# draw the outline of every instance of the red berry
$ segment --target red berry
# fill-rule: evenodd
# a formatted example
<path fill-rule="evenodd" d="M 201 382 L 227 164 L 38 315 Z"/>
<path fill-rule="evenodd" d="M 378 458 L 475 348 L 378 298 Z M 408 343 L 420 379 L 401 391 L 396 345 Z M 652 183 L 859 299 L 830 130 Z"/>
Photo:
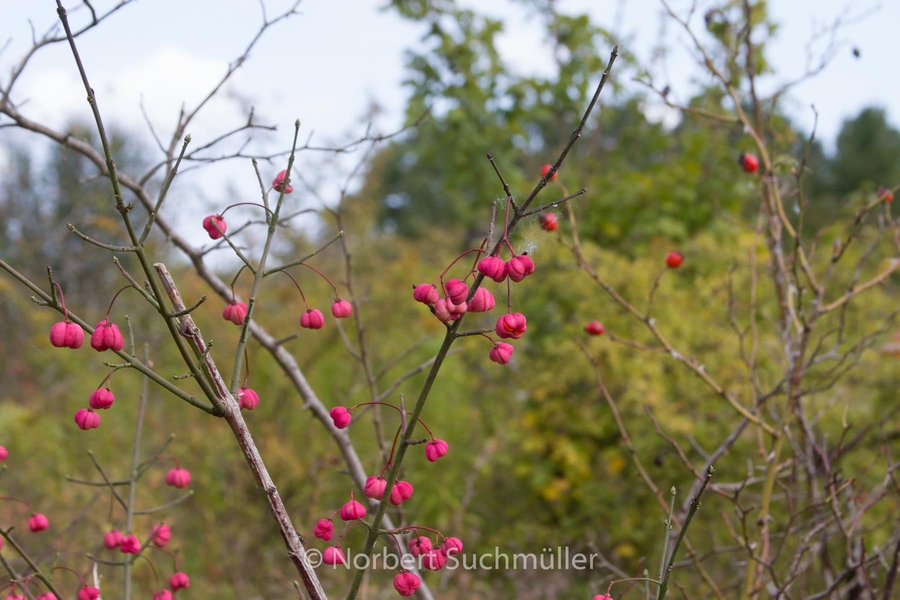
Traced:
<path fill-rule="evenodd" d="M 124 348 L 124 339 L 117 325 L 113 324 L 109 319 L 104 319 L 98 323 L 91 337 L 90 346 L 99 352 L 111 349 L 118 352 Z"/>
<path fill-rule="evenodd" d="M 84 338 L 84 332 L 80 326 L 71 322 L 58 322 L 51 328 L 50 337 L 51 344 L 55 347 L 67 347 L 73 349 L 77 349 L 83 344 Z"/>
<path fill-rule="evenodd" d="M 227 231 L 227 225 L 223 217 L 218 215 L 209 215 L 203 221 L 202 226 L 207 232 L 210 238 L 214 240 L 221 238 L 223 234 Z"/>
<path fill-rule="evenodd" d="M 551 232 L 557 230 L 559 225 L 557 217 L 551 213 L 541 213 L 540 217 L 541 227 L 546 231 Z"/>
<path fill-rule="evenodd" d="M 351 423 L 352 416 L 349 410 L 342 406 L 337 406 L 331 409 L 330 413 L 334 426 L 338 429 L 344 429 Z"/>
<path fill-rule="evenodd" d="M 99 427 L 100 423 L 100 417 L 93 409 L 87 408 L 89 409 L 82 408 L 75 412 L 74 419 L 79 428 L 83 430 L 90 430 Z"/>
<path fill-rule="evenodd" d="M 112 549 L 119 548 L 124 538 L 123 534 L 118 530 L 111 530 L 104 535 L 103 541 L 105 548 L 112 550 Z"/>
<path fill-rule="evenodd" d="M 241 302 L 231 302 L 223 310 L 223 318 L 228 321 L 229 321 L 236 325 L 243 325 L 244 321 L 245 321 L 248 308 L 246 304 Z"/>
<path fill-rule="evenodd" d="M 599 336 L 604 332 L 604 328 L 602 324 L 598 321 L 592 321 L 585 327 L 585 331 L 589 334 Z"/>
<path fill-rule="evenodd" d="M 340 319 L 349 317 L 352 313 L 352 306 L 350 302 L 346 300 L 337 300 L 332 304 L 331 311 L 334 317 Z"/>
<path fill-rule="evenodd" d="M 44 514 L 40 513 L 35 513 L 28 519 L 28 524 L 30 531 L 34 533 L 39 532 L 45 530 L 49 527 L 49 520 Z"/>
<path fill-rule="evenodd" d="M 494 345 L 489 354 L 490 361 L 503 365 L 508 363 L 514 351 L 514 347 L 510 344 L 503 342 L 499 342 Z"/>
<path fill-rule="evenodd" d="M 191 473 L 186 469 L 178 467 L 168 470 L 165 481 L 167 485 L 181 489 L 189 485 L 191 481 Z"/>
<path fill-rule="evenodd" d="M 243 385 L 238 392 L 239 400 L 239 404 L 241 409 L 253 410 L 259 405 L 259 396 L 255 391 Z"/>
<path fill-rule="evenodd" d="M 172 591 L 177 591 L 180 589 L 188 588 L 190 586 L 190 582 L 189 578 L 186 573 L 181 572 L 177 572 L 169 579 L 169 584 Z"/>
<path fill-rule="evenodd" d="M 351 499 L 340 508 L 340 517 L 345 521 L 351 521 L 363 518 L 366 514 L 366 510 L 364 506 L 357 501 Z"/>
<path fill-rule="evenodd" d="M 495 331 L 499 337 L 506 339 L 518 339 L 523 335 L 527 328 L 527 321 L 524 315 L 520 313 L 509 313 L 511 314 L 502 315 L 498 320 L 495 327 Z"/>
<path fill-rule="evenodd" d="M 666 259 L 666 265 L 670 268 L 674 269 L 679 267 L 683 261 L 683 254 L 678 251 L 672 251 L 667 254 Z"/>
<path fill-rule="evenodd" d="M 479 261 L 477 268 L 480 273 L 498 283 L 505 281 L 507 270 L 506 264 L 503 260 L 496 256 L 488 256 Z"/>
<path fill-rule="evenodd" d="M 285 194 L 289 194 L 293 191 L 293 187 L 289 185 L 285 185 L 284 182 L 287 177 L 287 170 L 282 170 L 284 171 L 279 172 L 273 181 L 273 187 L 276 192 L 282 192 L 283 188 Z"/>
<path fill-rule="evenodd" d="M 395 589 L 400 595 L 405 597 L 412 596 L 420 586 L 421 582 L 420 578 L 416 575 L 408 572 L 403 572 L 396 575 L 393 581 L 393 585 Z"/>
<path fill-rule="evenodd" d="M 83 586 L 77 593 L 77 600 L 97 600 L 100 595 L 100 589 L 93 587 Z"/>
<path fill-rule="evenodd" d="M 160 548 L 165 547 L 171 539 L 172 535 L 169 526 L 165 524 L 161 524 L 157 526 L 154 526 L 151 530 L 152 541 L 154 545 Z"/>
<path fill-rule="evenodd" d="M 447 556 L 439 549 L 432 549 L 423 556 L 423 568 L 436 571 L 441 569 L 447 564 Z"/>
<path fill-rule="evenodd" d="M 141 544 L 137 537 L 133 534 L 129 534 L 123 538 L 122 542 L 120 545 L 120 552 L 127 554 L 132 554 L 136 555 L 140 553 L 141 549 Z"/>
<path fill-rule="evenodd" d="M 755 173 L 759 166 L 759 161 L 755 155 L 748 153 L 742 153 L 739 158 L 739 163 L 741 167 L 745 172 L 750 173 Z"/>
<path fill-rule="evenodd" d="M 397 481 L 392 489 L 389 499 L 391 503 L 396 506 L 409 499 L 414 494 L 414 488 L 409 482 L 403 481 Z"/>
<path fill-rule="evenodd" d="M 423 283 L 415 286 L 414 289 L 414 300 L 427 304 L 435 304 L 439 299 L 439 295 L 435 287 L 430 284 Z"/>
<path fill-rule="evenodd" d="M 463 542 L 458 538 L 454 537 L 450 537 L 445 539 L 445 540 L 441 547 L 441 550 L 445 555 L 450 556 L 457 554 L 462 551 L 463 547 Z"/>
<path fill-rule="evenodd" d="M 541 169 L 541 175 L 546 178 L 548 174 L 552 168 L 552 165 L 548 164 L 544 164 Z M 550 177 L 549 181 L 555 181 L 558 176 L 558 172 L 555 172 L 552 177 Z"/>
<path fill-rule="evenodd" d="M 108 388 L 98 388 L 89 396 L 89 404 L 91 408 L 99 410 L 102 409 L 107 409 L 115 402 L 115 396 Z"/>
<path fill-rule="evenodd" d="M 495 305 L 495 299 L 492 293 L 484 287 L 479 287 L 476 291 L 471 301 L 468 305 L 467 310 L 471 312 L 486 312 L 492 310 Z"/>
<path fill-rule="evenodd" d="M 386 481 L 381 477 L 369 476 L 364 487 L 364 495 L 369 498 L 381 500 L 386 487 Z"/>
<path fill-rule="evenodd" d="M 330 546 L 323 551 L 322 562 L 329 565 L 345 564 L 346 560 L 342 550 L 337 546 Z"/>
<path fill-rule="evenodd" d="M 877 193 L 877 197 L 885 203 L 890 203 L 894 200 L 894 195 L 892 190 L 884 186 L 880 186 Z"/>
<path fill-rule="evenodd" d="M 324 324 L 324 316 L 318 309 L 309 309 L 301 315 L 300 322 L 301 327 L 311 329 L 321 329 Z"/>
<path fill-rule="evenodd" d="M 314 527 L 314 536 L 325 541 L 332 539 L 334 532 L 334 523 L 329 519 L 320 519 Z"/>
<path fill-rule="evenodd" d="M 469 292 L 468 286 L 462 281 L 458 279 L 450 279 L 445 285 L 448 297 L 454 305 L 459 305 L 465 302 Z"/>
<path fill-rule="evenodd" d="M 430 539 L 426 537 L 417 537 L 409 543 L 409 550 L 410 554 L 415 557 L 423 555 L 432 550 L 432 544 Z"/>
<path fill-rule="evenodd" d="M 430 462 L 434 462 L 447 454 L 448 450 L 448 445 L 446 441 L 439 439 L 434 439 L 425 445 L 425 451 L 426 459 Z"/>

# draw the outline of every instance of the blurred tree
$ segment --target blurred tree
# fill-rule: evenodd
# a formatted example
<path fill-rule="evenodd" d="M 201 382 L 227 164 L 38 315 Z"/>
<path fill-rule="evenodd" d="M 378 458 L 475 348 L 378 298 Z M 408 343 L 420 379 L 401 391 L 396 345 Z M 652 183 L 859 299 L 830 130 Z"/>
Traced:
<path fill-rule="evenodd" d="M 880 185 L 896 185 L 900 180 L 900 162 L 896 159 L 900 154 L 900 131 L 890 126 L 883 108 L 868 107 L 853 119 L 845 121 L 837 138 L 835 155 L 831 163 L 831 188 L 835 193 L 844 195 L 863 187 L 872 191 Z"/>

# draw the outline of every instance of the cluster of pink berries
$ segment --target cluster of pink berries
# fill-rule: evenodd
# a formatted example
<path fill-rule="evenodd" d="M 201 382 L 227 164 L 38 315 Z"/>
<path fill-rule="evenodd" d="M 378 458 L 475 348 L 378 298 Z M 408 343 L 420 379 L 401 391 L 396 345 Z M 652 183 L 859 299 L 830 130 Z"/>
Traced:
<path fill-rule="evenodd" d="M 108 387 L 102 387 L 111 377 L 107 376 L 98 388 L 89 397 L 89 408 L 78 409 L 75 414 L 74 419 L 80 429 L 87 430 L 99 427 L 100 423 L 100 416 L 94 410 L 108 409 L 115 402 L 115 397 Z M 80 326 L 70 321 L 62 292 L 58 285 L 54 283 L 59 293 L 65 320 L 52 325 L 50 333 L 50 343 L 55 347 L 64 347 L 74 349 L 80 348 L 84 339 L 84 332 Z M 109 313 L 112 308 L 112 304 L 123 288 L 113 298 L 105 318 L 98 322 L 90 340 L 90 346 L 100 353 L 109 350 L 118 352 L 124 348 L 124 338 L 118 326 L 109 319 Z"/>
<path fill-rule="evenodd" d="M 468 312 L 475 313 L 491 311 L 495 306 L 496 302 L 492 293 L 484 287 L 479 287 L 470 295 L 470 287 L 462 280 L 453 278 L 441 285 L 442 296 L 435 285 L 427 283 L 418 284 L 414 287 L 413 296 L 416 301 L 429 305 L 437 318 L 445 323 L 457 320 Z M 520 282 L 535 271 L 535 265 L 532 259 L 525 254 L 517 255 L 513 253 L 512 257 L 506 261 L 494 255 L 484 257 L 477 263 L 476 270 L 487 278 L 499 283 L 506 281 Z M 496 320 L 494 329 L 497 336 L 503 339 L 519 339 L 527 329 L 527 318 L 521 313 L 509 311 Z M 514 350 L 510 343 L 492 341 L 492 346 L 489 355 L 491 361 L 501 364 L 508 364 Z M 474 275 L 474 271 L 470 271 L 465 278 Z"/>
<path fill-rule="evenodd" d="M 355 525 L 360 524 L 367 514 L 366 506 L 354 499 L 354 493 L 351 489 L 350 499 L 328 518 L 319 519 L 314 528 L 314 536 L 325 541 L 331 541 L 335 533 L 334 518 L 336 514 L 347 524 L 335 543 L 323 550 L 322 563 L 330 565 L 345 564 L 346 559 L 339 543 L 346 532 Z M 446 538 L 441 548 L 432 549 L 429 538 L 418 537 L 411 543 L 410 550 L 414 557 L 428 552 L 423 562 L 423 568 L 437 570 L 446 564 L 448 555 L 462 550 L 462 542 L 456 538 Z M 368 477 L 363 488 L 363 493 L 368 499 L 382 501 L 387 491 L 386 471 L 392 466 L 397 442 L 395 437 L 395 444 L 385 465 L 379 474 Z M 344 429 L 351 424 L 353 410 L 359 407 L 376 404 L 401 411 L 400 407 L 381 402 L 366 402 L 352 407 L 336 406 L 329 413 L 336 429 Z M 425 444 L 424 452 L 426 460 L 434 462 L 447 455 L 450 446 L 446 441 L 435 437 L 426 423 L 419 418 L 419 422 L 427 430 L 432 439 Z M 421 584 L 419 576 L 402 570 L 394 579 L 395 590 L 402 596 L 411 596 Z M 413 485 L 409 481 L 396 480 L 389 493 L 388 500 L 392 505 L 397 506 L 410 499 L 415 491 Z M 386 532 L 392 536 L 398 532 Z"/>

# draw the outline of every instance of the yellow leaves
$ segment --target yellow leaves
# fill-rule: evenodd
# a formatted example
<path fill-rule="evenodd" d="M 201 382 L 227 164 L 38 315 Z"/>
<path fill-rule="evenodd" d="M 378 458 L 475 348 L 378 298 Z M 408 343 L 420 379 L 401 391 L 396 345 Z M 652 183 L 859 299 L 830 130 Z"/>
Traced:
<path fill-rule="evenodd" d="M 551 502 L 562 499 L 569 491 L 571 487 L 570 482 L 564 478 L 555 478 L 550 484 L 540 489 L 540 493 L 544 500 Z"/>

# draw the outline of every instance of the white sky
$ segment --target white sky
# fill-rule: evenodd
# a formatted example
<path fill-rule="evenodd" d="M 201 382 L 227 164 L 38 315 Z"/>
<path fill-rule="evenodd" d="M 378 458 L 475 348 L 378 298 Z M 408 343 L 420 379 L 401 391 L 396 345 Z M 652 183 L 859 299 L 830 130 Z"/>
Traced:
<path fill-rule="evenodd" d="M 314 130 L 313 142 L 324 144 L 357 136 L 365 129 L 361 117 L 373 101 L 385 109 L 378 128 L 386 132 L 401 124 L 406 93 L 402 86 L 405 49 L 420 44 L 422 29 L 377 8 L 384 3 L 355 0 L 303 0 L 301 14 L 271 29 L 226 90 L 226 98 L 216 103 L 189 129 L 196 147 L 246 120 L 247 106 L 254 105 L 259 122 L 277 124 L 279 133 L 261 136 L 257 150 L 275 151 L 288 148 L 294 119 L 302 119 L 301 142 Z M 121 10 L 111 20 L 80 39 L 79 48 L 106 119 L 152 142 L 140 110 L 141 101 L 161 137 L 169 135 L 183 101 L 192 108 L 252 38 L 261 22 L 258 0 L 143 0 Z M 786 109 L 807 129 L 812 122 L 811 102 L 819 111 L 819 137 L 830 147 L 842 121 L 869 104 L 884 106 L 894 126 L 900 119 L 900 88 L 895 75 L 895 29 L 900 20 L 900 0 L 870 1 L 856 1 L 849 15 L 871 14 L 843 29 L 838 38 L 844 42 L 826 73 L 793 89 Z M 661 37 L 672 49 L 667 70 L 676 98 L 688 98 L 698 70 L 685 50 L 688 44 L 674 22 L 661 29 L 659 0 L 558 0 L 559 8 L 567 12 L 589 11 L 597 23 L 622 35 L 620 44 L 646 61 Z M 27 116 L 58 127 L 74 117 L 86 120 L 91 116 L 67 45 L 57 44 L 36 54 L 13 94 Z M 848 0 L 770 0 L 770 11 L 781 26 L 777 41 L 767 52 L 779 75 L 770 85 L 802 74 L 807 60 L 806 46 L 813 32 L 831 23 L 848 6 Z M 521 6 L 505 0 L 468 0 L 475 6 L 508 19 L 508 30 L 501 40 L 501 50 L 517 70 L 546 71 L 550 61 L 539 30 Z M 5 85 L 11 67 L 30 46 L 29 18 L 39 34 L 57 21 L 54 0 L 0 0 L 0 44 L 10 41 L 0 57 L 0 79 Z M 199 197 L 196 208 L 200 217 L 229 190 L 258 195 L 249 163 L 232 162 L 186 177 Z M 275 15 L 287 0 L 265 0 L 269 16 Z M 98 12 L 115 3 L 111 0 L 94 0 Z M 687 7 L 686 0 L 672 0 L 674 7 Z M 858 60 L 852 56 L 853 45 L 862 53 Z M 701 29 L 702 9 L 694 23 Z M 284 167 L 271 165 L 271 175 Z M 70 10 L 75 0 L 65 0 Z M 0 129 L 0 141 L 8 132 Z"/>

